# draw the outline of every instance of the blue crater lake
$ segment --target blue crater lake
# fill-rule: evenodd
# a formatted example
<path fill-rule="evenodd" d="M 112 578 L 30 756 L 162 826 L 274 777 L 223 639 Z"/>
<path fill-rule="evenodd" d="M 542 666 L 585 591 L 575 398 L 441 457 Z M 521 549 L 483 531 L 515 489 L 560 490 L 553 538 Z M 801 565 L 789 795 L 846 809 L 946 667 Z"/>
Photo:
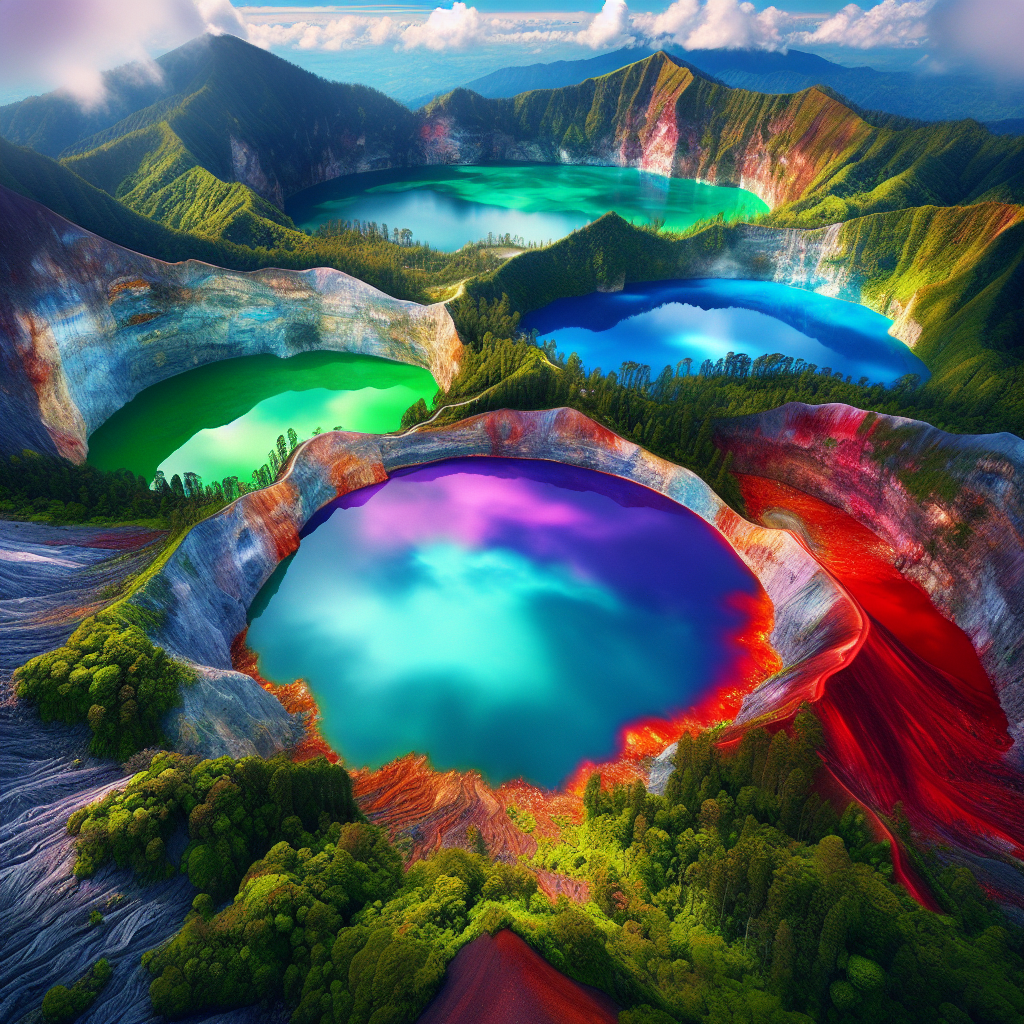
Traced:
<path fill-rule="evenodd" d="M 733 351 L 752 357 L 780 353 L 851 377 L 854 381 L 867 376 L 869 383 L 889 383 L 910 372 L 927 380 L 930 372 L 905 344 L 888 334 L 892 321 L 867 307 L 774 282 L 716 279 L 635 283 L 616 293 L 599 293 L 557 300 L 523 318 L 523 328 L 538 330 L 541 340 L 553 339 L 562 353 L 577 352 L 587 369 L 616 370 L 626 360 L 648 365 L 656 375 L 663 367 L 690 358 L 694 374 L 706 358 L 714 362 Z"/>
<path fill-rule="evenodd" d="M 762 596 L 759 583 L 721 536 L 694 513 L 655 492 L 618 478 L 550 462 L 484 458 L 454 460 L 397 472 L 383 484 L 357 491 L 327 506 L 309 523 L 297 553 L 279 567 L 252 604 L 248 644 L 259 654 L 261 674 L 282 684 L 305 677 L 321 708 L 323 734 L 349 765 L 377 767 L 412 751 L 428 754 L 438 770 L 478 768 L 493 784 L 519 776 L 544 786 L 557 786 L 585 759 L 598 762 L 615 755 L 621 727 L 640 718 L 672 716 L 689 708 L 717 683 L 737 652 L 735 637 L 748 621 L 737 595 Z"/>
<path fill-rule="evenodd" d="M 728 221 L 766 212 L 769 207 L 753 193 L 739 188 L 714 186 L 687 179 L 672 179 L 633 168 L 526 164 L 519 163 L 476 166 L 436 166 L 348 175 L 302 191 L 290 199 L 285 208 L 300 229 L 313 230 L 332 220 L 373 222 L 411 231 L 413 239 L 449 252 L 493 234 L 519 236 L 528 244 L 542 244 L 564 236 L 612 210 L 635 223 L 649 223 L 659 217 L 670 230 L 685 230 L 697 221 L 723 214 Z"/>

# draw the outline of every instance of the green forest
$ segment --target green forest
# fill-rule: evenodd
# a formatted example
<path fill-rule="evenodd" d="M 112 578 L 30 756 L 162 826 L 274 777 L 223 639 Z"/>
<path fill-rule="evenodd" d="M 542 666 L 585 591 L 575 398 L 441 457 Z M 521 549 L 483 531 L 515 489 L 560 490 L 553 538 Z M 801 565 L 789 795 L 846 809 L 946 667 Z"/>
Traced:
<path fill-rule="evenodd" d="M 154 1010 L 174 1020 L 196 1012 L 284 1000 L 294 1024 L 402 1024 L 414 1021 L 441 985 L 446 966 L 461 947 L 483 933 L 510 927 L 561 972 L 606 992 L 622 1007 L 622 1024 L 861 1022 L 1010 1024 L 1023 1018 L 1021 933 L 989 902 L 965 869 L 934 864 L 934 889 L 947 905 L 941 915 L 923 909 L 894 881 L 889 843 L 877 840 L 856 804 L 836 810 L 816 792 L 821 728 L 810 711 L 802 711 L 790 731 L 751 730 L 729 753 L 716 746 L 714 730 L 681 739 L 664 796 L 649 794 L 642 783 L 604 787 L 596 774 L 586 783 L 583 820 L 564 823 L 557 838 L 541 838 L 535 856 L 507 865 L 485 853 L 449 848 L 406 868 L 384 832 L 362 819 L 344 769 L 320 759 L 296 765 L 282 758 L 207 761 L 162 752 L 124 788 L 74 813 L 67 824 L 77 846 L 76 873 L 86 878 L 110 859 L 147 880 L 182 871 L 197 890 L 192 909 L 171 942 L 144 954 Z M 583 904 L 550 900 L 538 890 L 535 869 L 555 870 L 586 882 L 590 896 Z M 168 857 L 168 839 L 187 822 L 189 845 L 175 865 Z"/>

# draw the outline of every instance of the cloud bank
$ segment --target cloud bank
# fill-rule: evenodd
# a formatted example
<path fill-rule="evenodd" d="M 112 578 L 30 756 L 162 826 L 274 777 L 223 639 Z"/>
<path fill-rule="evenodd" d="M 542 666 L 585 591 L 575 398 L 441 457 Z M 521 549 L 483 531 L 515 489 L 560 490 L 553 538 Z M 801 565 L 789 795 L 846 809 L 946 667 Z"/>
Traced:
<path fill-rule="evenodd" d="M 0 84 L 13 85 L 25 81 L 46 83 L 52 88 L 63 88 L 87 108 L 104 102 L 103 71 L 128 62 L 138 62 L 139 75 L 159 78 L 159 68 L 150 60 L 150 53 L 176 46 L 205 32 L 249 35 L 245 24 L 228 0 L 38 0 L 0 0 Z"/>
<path fill-rule="evenodd" d="M 922 65 L 937 70 L 967 68 L 1024 78 L 1024 0 L 886 0 L 863 8 L 853 3 L 828 16 L 791 13 L 771 5 L 760 10 L 742 0 L 676 0 L 659 13 L 631 12 L 626 0 L 607 0 L 597 15 L 565 13 L 488 14 L 461 0 L 423 15 L 380 16 L 336 13 L 333 9 L 235 8 L 223 0 L 0 0 L 0 86 L 14 86 L 27 81 L 65 89 L 86 107 L 103 103 L 102 70 L 135 61 L 140 76 L 159 77 L 159 69 L 149 57 L 205 32 L 235 34 L 265 48 L 336 51 L 385 45 L 399 51 L 458 52 L 486 46 L 568 44 L 595 51 L 634 46 L 674 45 L 686 49 L 754 49 L 783 51 L 790 47 L 838 46 L 863 51 L 877 48 L 922 49 Z"/>
<path fill-rule="evenodd" d="M 462 2 L 433 10 L 425 20 L 405 22 L 387 17 L 379 18 L 349 15 L 309 19 L 295 22 L 285 22 L 286 8 L 248 20 L 249 39 L 259 45 L 328 50 L 387 43 L 406 50 L 421 48 L 437 52 L 466 50 L 474 46 L 508 44 L 570 43 L 598 51 L 622 46 L 672 44 L 688 49 L 749 48 L 781 51 L 794 44 L 810 45 L 817 43 L 868 49 L 882 46 L 902 48 L 923 46 L 928 37 L 928 13 L 936 0 L 886 0 L 865 10 L 852 3 L 833 16 L 792 14 L 773 6 L 758 11 L 752 3 L 735 0 L 677 0 L 660 13 L 632 13 L 625 0 L 606 0 L 600 12 L 592 17 L 565 15 L 490 15 Z M 971 0 L 997 4 L 1019 0 Z"/>

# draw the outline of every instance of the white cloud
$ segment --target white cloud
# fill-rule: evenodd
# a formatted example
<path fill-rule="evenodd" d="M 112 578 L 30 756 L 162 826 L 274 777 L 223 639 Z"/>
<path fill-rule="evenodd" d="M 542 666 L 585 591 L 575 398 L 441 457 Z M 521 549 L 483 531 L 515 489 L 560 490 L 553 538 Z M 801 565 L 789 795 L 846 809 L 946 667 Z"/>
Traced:
<path fill-rule="evenodd" d="M 796 33 L 792 38 L 793 42 L 805 45 L 829 44 L 861 49 L 881 47 L 895 47 L 900 48 L 918 46 L 925 42 L 928 34 L 927 15 L 935 0 L 908 0 L 902 3 L 897 0 L 884 0 L 879 4 L 864 11 L 852 2 L 818 25 L 814 31 Z"/>
<path fill-rule="evenodd" d="M 940 0 L 928 14 L 928 30 L 934 58 L 948 66 L 963 66 L 1024 78 L 1024 0 Z"/>
<path fill-rule="evenodd" d="M 489 30 L 476 7 L 467 7 L 465 3 L 455 2 L 450 9 L 438 7 L 434 9 L 424 23 L 410 25 L 402 34 L 402 46 L 407 49 L 422 47 L 435 51 L 452 50 L 464 50 L 471 46 L 488 42 Z"/>
<path fill-rule="evenodd" d="M 438 52 L 490 45 L 534 46 L 553 43 L 571 43 L 597 51 L 626 46 L 671 43 L 687 49 L 745 49 L 782 50 L 793 44 L 825 43 L 863 49 L 876 46 L 905 47 L 920 45 L 926 33 L 925 16 L 935 0 L 886 0 L 865 10 L 852 3 L 833 16 L 796 14 L 771 6 L 759 11 L 753 3 L 736 0 L 676 0 L 659 13 L 630 12 L 626 0 L 605 0 L 601 11 L 578 27 L 581 16 L 553 12 L 529 14 L 489 14 L 459 1 L 450 8 L 436 7 L 424 21 L 348 16 L 313 22 L 311 9 L 302 9 L 303 22 L 272 24 L 268 19 L 287 16 L 288 8 L 264 8 L 249 17 L 250 38 L 261 45 L 327 49 L 395 42 L 403 49 L 423 48 Z M 1024 0 L 969 0 L 973 2 L 1024 4 Z"/>
<path fill-rule="evenodd" d="M 102 70 L 130 61 L 139 61 L 139 75 L 160 75 L 148 56 L 205 32 L 231 32 L 265 48 L 335 51 L 387 45 L 403 50 L 423 49 L 439 53 L 500 45 L 535 48 L 561 42 L 600 51 L 626 46 L 674 44 L 685 49 L 745 48 L 782 51 L 791 46 L 833 45 L 858 49 L 927 47 L 933 67 L 967 64 L 1024 75 L 1024 0 L 886 0 L 864 8 L 852 3 L 831 15 L 792 14 L 773 6 L 760 10 L 742 0 L 676 0 L 658 13 L 630 12 L 626 0 L 606 0 L 599 14 L 548 12 L 490 14 L 460 0 L 422 15 L 410 9 L 387 16 L 347 14 L 336 8 L 234 8 L 227 0 L 0 0 L 0 87 L 28 80 L 66 88 L 85 105 L 103 102 Z"/>
<path fill-rule="evenodd" d="M 127 62 L 139 61 L 139 74 L 159 78 L 159 69 L 151 62 L 149 53 L 176 46 L 207 31 L 247 36 L 246 26 L 227 0 L 45 0 L 0 0 L 0 85 L 13 85 L 26 80 L 45 83 L 51 88 L 64 88 L 85 107 L 102 104 L 104 95 L 102 71 Z"/>
<path fill-rule="evenodd" d="M 302 21 L 286 24 L 252 24 L 248 25 L 250 42 L 268 49 L 275 46 L 311 50 L 336 51 L 362 46 L 382 45 L 399 37 L 401 29 L 390 17 L 378 18 L 355 16 L 344 16 L 331 19 L 321 24 Z"/>
<path fill-rule="evenodd" d="M 593 19 L 587 28 L 576 34 L 576 41 L 595 50 L 632 45 L 637 40 L 631 29 L 629 12 L 625 0 L 605 0 L 602 9 Z"/>

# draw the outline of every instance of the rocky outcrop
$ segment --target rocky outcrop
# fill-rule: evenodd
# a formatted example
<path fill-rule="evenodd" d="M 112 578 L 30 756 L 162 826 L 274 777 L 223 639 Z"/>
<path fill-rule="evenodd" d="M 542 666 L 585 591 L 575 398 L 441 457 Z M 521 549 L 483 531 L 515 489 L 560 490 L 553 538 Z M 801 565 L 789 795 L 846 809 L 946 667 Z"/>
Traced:
<path fill-rule="evenodd" d="M 782 481 L 848 513 L 891 546 L 895 565 L 905 577 L 923 586 L 936 607 L 967 634 L 993 684 L 1016 741 L 1015 758 L 1024 762 L 1024 441 L 1010 434 L 952 435 L 920 422 L 865 412 L 842 405 L 814 407 L 792 403 L 770 412 L 721 422 L 716 430 L 716 444 L 733 454 L 735 471 Z"/>
<path fill-rule="evenodd" d="M 343 351 L 383 357 L 426 367 L 444 387 L 457 371 L 461 344 L 444 304 L 425 306 L 393 298 L 342 272 L 324 268 L 300 272 L 268 269 L 249 273 L 228 271 L 195 261 L 169 264 L 127 250 L 74 226 L 38 204 L 0 188 L 0 224 L 5 240 L 0 266 L 0 353 L 6 378 L 0 392 L 0 408 L 10 414 L 0 439 L 0 452 L 16 452 L 29 447 L 81 461 L 86 457 L 88 435 L 144 388 L 190 368 L 221 359 L 265 353 L 283 357 L 314 350 Z"/>
<path fill-rule="evenodd" d="M 486 783 L 478 772 L 437 772 L 430 767 L 426 757 L 409 754 L 373 772 L 358 772 L 353 776 L 354 789 L 360 808 L 373 823 L 386 828 L 393 839 L 406 848 L 410 861 L 428 856 L 440 849 L 455 846 L 473 849 L 469 836 L 470 827 L 477 830 L 490 857 L 514 865 L 520 855 L 532 856 L 537 847 L 535 840 L 517 829 L 507 813 L 504 799 Z"/>

